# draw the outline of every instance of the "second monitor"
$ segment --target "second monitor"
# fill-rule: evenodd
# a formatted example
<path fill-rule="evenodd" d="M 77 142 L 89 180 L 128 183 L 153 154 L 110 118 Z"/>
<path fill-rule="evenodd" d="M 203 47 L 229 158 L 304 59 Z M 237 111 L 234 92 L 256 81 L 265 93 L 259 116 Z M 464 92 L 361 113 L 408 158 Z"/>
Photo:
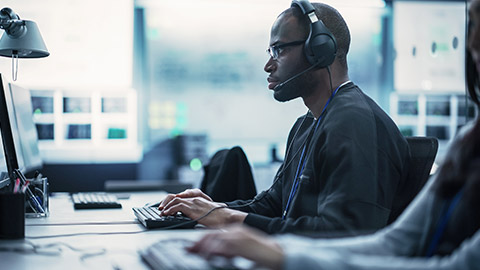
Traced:
<path fill-rule="evenodd" d="M 30 91 L 27 89 L 14 84 L 10 83 L 10 92 L 12 103 L 11 109 L 13 109 L 14 120 L 18 131 L 18 142 L 15 143 L 17 153 L 20 150 L 23 157 L 24 172 L 30 172 L 42 168 L 43 164 L 38 145 L 38 139 L 37 130 L 34 123 Z"/>

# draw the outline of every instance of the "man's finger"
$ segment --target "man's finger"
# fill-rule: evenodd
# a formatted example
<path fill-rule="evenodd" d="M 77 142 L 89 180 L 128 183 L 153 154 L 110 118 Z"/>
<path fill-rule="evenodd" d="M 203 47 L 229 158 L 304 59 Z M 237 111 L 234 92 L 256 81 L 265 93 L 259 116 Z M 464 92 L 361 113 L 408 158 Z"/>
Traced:
<path fill-rule="evenodd" d="M 161 202 L 158 207 L 159 210 L 163 210 L 168 203 L 175 198 L 175 194 L 168 194 Z"/>

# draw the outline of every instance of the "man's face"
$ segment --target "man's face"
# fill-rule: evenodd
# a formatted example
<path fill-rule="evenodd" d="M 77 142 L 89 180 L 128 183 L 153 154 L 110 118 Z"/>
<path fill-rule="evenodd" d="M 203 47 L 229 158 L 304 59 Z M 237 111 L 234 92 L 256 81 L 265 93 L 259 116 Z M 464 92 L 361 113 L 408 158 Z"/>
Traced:
<path fill-rule="evenodd" d="M 306 94 L 305 91 L 310 91 L 308 85 L 308 77 L 312 75 L 309 72 L 294 79 L 278 89 L 273 89 L 279 84 L 285 81 L 306 69 L 310 66 L 303 54 L 303 50 L 304 43 L 295 41 L 304 41 L 307 35 L 301 31 L 296 18 L 290 15 L 282 14 L 277 19 L 272 27 L 270 41 L 270 50 L 277 48 L 274 57 L 270 57 L 264 68 L 269 75 L 267 79 L 269 89 L 273 90 L 275 99 L 282 102 L 291 100 Z M 288 43 L 292 45 L 281 46 Z"/>

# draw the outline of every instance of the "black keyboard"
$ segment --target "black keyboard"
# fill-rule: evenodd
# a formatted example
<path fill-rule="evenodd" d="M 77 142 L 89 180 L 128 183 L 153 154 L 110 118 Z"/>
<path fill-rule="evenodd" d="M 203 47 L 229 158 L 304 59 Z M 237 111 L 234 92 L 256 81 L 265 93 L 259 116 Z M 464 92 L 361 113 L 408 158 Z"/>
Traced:
<path fill-rule="evenodd" d="M 75 209 L 96 209 L 117 208 L 121 208 L 122 206 L 118 199 L 115 195 L 101 192 L 83 192 L 71 194 L 72 201 Z"/>
<path fill-rule="evenodd" d="M 221 257 L 214 257 L 208 260 L 198 255 L 190 253 L 184 249 L 185 247 L 193 245 L 191 241 L 184 239 L 174 239 L 168 240 L 160 241 L 144 249 L 139 251 L 140 255 L 150 268 L 154 270 L 160 269 L 163 270 L 175 270 L 179 269 L 188 270 L 222 269 L 250 269 L 246 267 L 238 267 L 238 265 L 234 264 L 232 260 Z M 246 265 L 250 266 L 253 264 L 248 264 Z"/>
<path fill-rule="evenodd" d="M 155 207 L 135 207 L 131 209 L 133 209 L 134 213 L 138 219 L 146 228 L 151 229 L 157 228 L 172 229 L 192 229 L 198 223 L 187 217 L 180 214 L 173 216 L 161 216 L 159 210 Z"/>

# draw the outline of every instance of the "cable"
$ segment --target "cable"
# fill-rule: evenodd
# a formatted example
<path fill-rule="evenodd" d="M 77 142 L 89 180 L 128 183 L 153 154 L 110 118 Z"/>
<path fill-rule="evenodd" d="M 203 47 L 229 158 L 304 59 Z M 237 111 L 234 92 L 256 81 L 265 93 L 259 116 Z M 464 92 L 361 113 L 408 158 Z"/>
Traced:
<path fill-rule="evenodd" d="M 137 220 L 131 220 L 127 221 L 119 221 L 105 222 L 101 221 L 95 222 L 88 222 L 68 223 L 55 223 L 37 224 L 25 224 L 25 226 L 56 226 L 85 225 L 115 225 L 134 224 L 139 224 L 139 221 Z"/>
<path fill-rule="evenodd" d="M 86 259 L 98 256 L 106 255 L 108 251 L 110 254 L 114 253 L 123 252 L 121 253 L 132 255 L 136 257 L 136 253 L 133 253 L 129 250 L 111 250 L 113 249 L 108 250 L 105 248 L 99 247 L 95 247 L 79 248 L 63 242 L 57 242 L 40 245 L 32 242 L 28 240 L 24 240 L 17 246 L 12 246 L 15 244 L 9 243 L 7 247 L 0 245 L 0 252 L 11 252 L 23 254 L 32 254 L 44 256 L 61 256 L 64 250 L 63 247 L 67 248 L 72 251 L 80 253 L 79 260 L 80 258 L 80 262 L 85 264 Z M 122 269 L 115 262 L 111 261 L 111 264 L 114 269 Z"/>
<path fill-rule="evenodd" d="M 90 233 L 92 232 L 82 233 L 63 234 L 55 235 L 33 236 L 26 236 L 25 239 L 43 239 L 48 238 L 67 237 L 76 236 L 95 235 L 107 235 L 126 234 L 134 234 L 146 232 L 149 230 L 142 230 L 141 231 L 137 231 L 117 232 L 98 232 Z"/>
<path fill-rule="evenodd" d="M 70 245 L 66 243 L 61 242 L 57 242 L 41 245 L 39 245 L 27 240 L 22 241 L 23 248 L 22 246 L 16 247 L 11 244 L 8 246 L 0 246 L 0 252 L 12 252 L 26 254 L 32 254 L 48 256 L 59 256 L 63 251 L 61 247 L 65 247 L 75 252 L 83 253 L 80 257 L 82 261 L 86 258 L 91 256 L 95 256 L 102 255 L 106 253 L 106 249 L 104 248 L 93 249 L 93 252 L 91 247 L 87 248 L 77 248 Z"/>
<path fill-rule="evenodd" d="M 184 226 L 185 225 L 197 222 L 211 214 L 214 211 L 218 209 L 225 208 L 230 208 L 227 206 L 218 206 L 211 209 L 206 213 L 198 218 L 187 221 L 173 225 L 160 228 L 157 229 L 161 230 L 165 230 L 172 229 Z"/>
<path fill-rule="evenodd" d="M 331 73 L 330 66 L 327 66 L 326 68 L 329 76 L 329 80 L 330 84 L 331 95 L 333 95 L 334 90 L 333 89 L 332 78 Z"/>
<path fill-rule="evenodd" d="M 206 213 L 200 217 L 189 222 L 197 222 L 202 219 L 206 217 L 214 211 L 218 209 L 225 208 L 229 208 L 226 206 L 219 206 L 215 207 L 211 209 Z"/>

